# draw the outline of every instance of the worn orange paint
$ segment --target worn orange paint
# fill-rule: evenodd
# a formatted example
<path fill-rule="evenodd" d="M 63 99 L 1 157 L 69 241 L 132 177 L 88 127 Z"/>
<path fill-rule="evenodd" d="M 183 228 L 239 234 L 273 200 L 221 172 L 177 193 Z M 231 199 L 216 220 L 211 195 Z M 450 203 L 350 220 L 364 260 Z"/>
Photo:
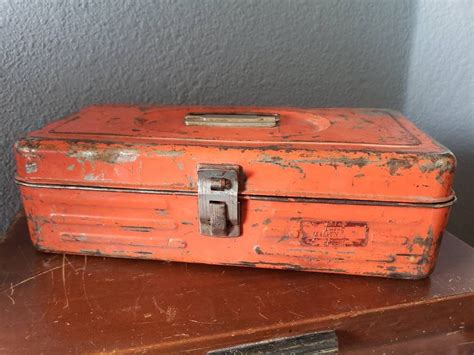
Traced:
<path fill-rule="evenodd" d="M 451 190 L 455 161 L 451 152 L 433 140 L 397 112 L 377 109 L 328 109 L 176 107 L 93 106 L 32 133 L 16 144 L 17 174 L 33 241 L 38 248 L 46 251 L 222 264 L 408 278 L 425 278 L 434 267 L 437 250 L 454 196 Z M 240 190 L 242 234 L 234 238 L 218 238 L 200 235 L 196 192 L 198 163 L 239 164 L 245 177 Z M 187 127 L 182 120 L 187 113 L 209 113 L 268 113 L 280 115 L 279 125 L 271 128 Z"/>

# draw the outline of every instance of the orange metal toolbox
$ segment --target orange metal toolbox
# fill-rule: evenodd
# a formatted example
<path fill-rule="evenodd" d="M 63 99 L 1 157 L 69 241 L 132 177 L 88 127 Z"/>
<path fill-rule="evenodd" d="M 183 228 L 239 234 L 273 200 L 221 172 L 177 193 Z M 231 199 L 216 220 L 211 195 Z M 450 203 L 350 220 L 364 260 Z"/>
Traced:
<path fill-rule="evenodd" d="M 455 199 L 451 188 L 456 160 L 450 151 L 422 132 L 397 112 L 379 109 L 313 109 L 226 107 L 150 107 L 106 105 L 90 107 L 32 133 L 16 143 L 17 176 L 33 242 L 39 250 L 52 252 L 301 270 L 415 279 L 426 277 L 433 269 L 450 208 Z"/>

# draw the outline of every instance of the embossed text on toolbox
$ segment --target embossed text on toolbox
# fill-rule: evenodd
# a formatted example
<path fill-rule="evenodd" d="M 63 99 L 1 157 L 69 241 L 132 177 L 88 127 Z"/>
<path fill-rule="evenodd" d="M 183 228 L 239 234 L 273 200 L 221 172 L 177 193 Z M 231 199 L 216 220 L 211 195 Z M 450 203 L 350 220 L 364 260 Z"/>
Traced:
<path fill-rule="evenodd" d="M 367 245 L 368 233 L 369 229 L 367 223 L 361 222 L 328 221 L 308 220 L 304 220 L 300 222 L 299 238 L 302 245 L 315 246 L 329 246 L 352 247 L 358 247 Z"/>

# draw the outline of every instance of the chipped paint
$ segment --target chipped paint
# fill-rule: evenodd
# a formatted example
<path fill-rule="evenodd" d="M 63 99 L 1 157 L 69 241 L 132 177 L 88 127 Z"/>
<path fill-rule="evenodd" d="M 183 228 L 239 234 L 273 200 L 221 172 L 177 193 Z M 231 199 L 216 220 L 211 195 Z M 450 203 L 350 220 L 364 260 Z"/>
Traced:
<path fill-rule="evenodd" d="M 121 226 L 120 228 L 125 231 L 137 232 L 144 233 L 148 233 L 154 230 L 154 228 L 153 227 L 143 226 Z"/>
<path fill-rule="evenodd" d="M 259 261 L 253 262 L 245 261 L 241 261 L 233 265 L 251 267 L 256 267 L 265 265 L 266 266 L 277 267 L 285 269 L 294 270 L 302 270 L 303 268 L 299 265 L 288 263 L 271 262 Z"/>
<path fill-rule="evenodd" d="M 168 150 L 155 150 L 155 149 L 151 151 L 151 154 L 159 156 L 173 157 L 177 157 L 181 156 L 185 153 L 184 151 Z"/>
<path fill-rule="evenodd" d="M 115 108 L 116 112 L 107 116 L 107 129 L 114 129 L 114 134 L 97 128 L 87 137 L 63 136 L 60 130 L 54 132 L 55 125 L 35 133 L 38 138 L 28 139 L 17 145 L 18 179 L 28 214 L 32 238 L 39 248 L 61 252 L 65 251 L 125 257 L 226 264 L 259 267 L 411 278 L 425 277 L 433 265 L 449 206 L 454 200 L 450 190 L 455 161 L 448 151 L 397 118 L 381 131 L 373 130 L 376 119 L 370 116 L 388 116 L 382 111 L 336 110 L 321 114 L 339 126 L 322 131 L 301 131 L 301 119 L 298 125 L 283 125 L 271 130 L 246 130 L 245 135 L 238 131 L 220 128 L 208 130 L 163 125 L 159 130 L 148 130 L 161 113 L 151 110 L 144 118 L 137 110 L 129 115 L 120 115 L 121 109 Z M 240 198 L 242 208 L 243 238 L 209 238 L 199 235 L 196 201 L 196 167 L 198 163 L 225 163 L 240 164 L 244 173 Z M 86 130 L 92 127 L 87 120 L 93 118 L 89 111 L 77 115 L 74 122 Z M 41 175 L 29 176 L 23 167 L 33 162 L 39 165 Z M 78 233 L 79 228 L 85 228 L 87 235 Z M 365 128 L 364 135 L 353 130 Z M 43 221 L 30 216 L 45 216 Z M 51 186 L 51 181 L 64 182 Z M 84 244 L 95 246 L 83 249 Z"/>
<path fill-rule="evenodd" d="M 419 164 L 418 166 L 421 172 L 425 173 L 429 173 L 435 171 L 437 172 L 436 179 L 437 183 L 444 184 L 443 177 L 446 173 L 453 174 L 455 170 L 456 162 L 454 157 L 451 153 L 439 156 L 435 155 L 436 156 L 428 156 L 426 160 Z"/>
<path fill-rule="evenodd" d="M 283 168 L 288 168 L 295 169 L 302 175 L 306 176 L 306 170 L 299 164 L 307 164 L 328 165 L 333 167 L 336 169 L 340 166 L 344 166 L 349 168 L 355 166 L 361 168 L 365 166 L 370 163 L 369 159 L 365 157 L 359 157 L 355 158 L 344 156 L 337 157 L 325 159 L 324 158 L 316 159 L 299 159 L 285 160 L 278 156 L 271 156 L 264 154 L 256 162 L 276 165 Z"/>
<path fill-rule="evenodd" d="M 158 215 L 162 216 L 166 216 L 168 214 L 168 210 L 164 208 L 158 208 L 160 209 L 155 209 L 155 211 Z"/>
<path fill-rule="evenodd" d="M 103 174 L 96 175 L 92 173 L 90 173 L 84 176 L 84 178 L 85 181 L 99 181 L 103 180 Z"/>
<path fill-rule="evenodd" d="M 60 237 L 62 241 L 69 242 L 87 242 L 87 235 L 83 233 L 79 234 L 74 234 L 62 233 Z"/>
<path fill-rule="evenodd" d="M 27 174 L 36 173 L 38 171 L 38 167 L 37 163 L 33 162 L 31 163 L 26 163 L 25 166 L 25 171 Z"/>
<path fill-rule="evenodd" d="M 407 159 L 392 158 L 390 159 L 389 159 L 386 165 L 388 166 L 390 174 L 392 176 L 397 174 L 399 169 L 409 169 L 413 166 L 412 162 L 411 162 Z"/>
<path fill-rule="evenodd" d="M 139 151 L 135 149 L 123 148 L 110 148 L 102 149 L 93 144 L 81 145 L 72 144 L 70 150 L 66 155 L 71 158 L 75 158 L 79 163 L 89 162 L 94 163 L 95 161 L 99 161 L 111 164 L 119 164 L 128 163 L 136 161 L 139 156 Z"/>
<path fill-rule="evenodd" d="M 304 170 L 300 167 L 291 162 L 285 162 L 282 157 L 274 156 L 263 155 L 258 162 L 260 163 L 264 163 L 276 165 L 283 168 L 290 168 L 295 169 L 300 173 L 304 175 Z"/>

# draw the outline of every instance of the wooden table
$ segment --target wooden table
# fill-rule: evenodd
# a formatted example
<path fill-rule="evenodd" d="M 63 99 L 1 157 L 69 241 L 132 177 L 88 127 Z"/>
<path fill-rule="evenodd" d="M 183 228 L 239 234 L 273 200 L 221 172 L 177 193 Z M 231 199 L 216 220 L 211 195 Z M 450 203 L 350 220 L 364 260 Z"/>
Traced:
<path fill-rule="evenodd" d="M 405 353 L 413 351 L 468 353 L 474 352 L 474 250 L 447 232 L 444 238 L 437 267 L 429 279 L 413 281 L 298 272 L 199 265 L 150 261 L 47 254 L 35 251 L 29 240 L 24 217 L 19 214 L 0 246 L 0 353 L 46 353 L 123 352 L 174 353 L 180 351 L 202 353 L 213 349 L 270 338 L 296 335 L 321 330 L 336 329 L 341 353 Z"/>

